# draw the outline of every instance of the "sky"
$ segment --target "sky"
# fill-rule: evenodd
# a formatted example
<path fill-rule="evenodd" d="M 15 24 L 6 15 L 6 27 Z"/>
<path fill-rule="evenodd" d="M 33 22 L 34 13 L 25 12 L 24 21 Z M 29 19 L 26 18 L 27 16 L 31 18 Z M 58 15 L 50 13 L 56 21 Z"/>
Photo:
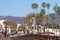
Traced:
<path fill-rule="evenodd" d="M 3 16 L 16 16 L 23 17 L 27 15 L 29 13 L 33 12 L 33 10 L 31 6 L 33 3 L 37 3 L 38 5 L 37 13 L 38 12 L 39 13 L 42 7 L 41 5 L 43 2 L 48 3 L 52 4 L 51 5 L 49 11 L 49 13 L 54 12 L 53 10 L 53 6 L 54 6 L 56 2 L 59 6 L 60 4 L 60 0 L 0 0 L 0 15 Z M 48 14 L 47 12 L 46 14 Z M 48 11 L 48 10 L 47 9 L 47 11 Z"/>

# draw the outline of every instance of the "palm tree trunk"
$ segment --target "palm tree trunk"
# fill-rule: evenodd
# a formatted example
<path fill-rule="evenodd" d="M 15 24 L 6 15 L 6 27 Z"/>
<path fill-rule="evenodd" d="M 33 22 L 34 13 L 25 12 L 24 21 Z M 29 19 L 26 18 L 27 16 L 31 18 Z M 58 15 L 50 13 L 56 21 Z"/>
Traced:
<path fill-rule="evenodd" d="M 5 38 L 7 35 L 6 36 L 7 33 L 7 24 L 5 27 Z"/>
<path fill-rule="evenodd" d="M 36 9 L 36 14 L 37 12 L 37 7 Z"/>
<path fill-rule="evenodd" d="M 52 20 L 52 33 L 53 31 L 53 18 Z"/>
<path fill-rule="evenodd" d="M 40 26 L 42 23 L 42 21 L 40 19 Z M 41 26 L 40 27 L 40 34 L 41 32 Z"/>
<path fill-rule="evenodd" d="M 33 8 L 34 12 L 32 13 L 36 13 L 36 10 L 34 9 Z"/>
<path fill-rule="evenodd" d="M 48 10 L 48 15 L 49 13 L 49 8 Z"/>
<path fill-rule="evenodd" d="M 43 21 L 44 25 L 44 33 L 45 31 L 45 25 L 44 21 L 45 23 L 44 17 L 43 15 L 43 19 L 44 23 Z"/>
<path fill-rule="evenodd" d="M 48 14 L 49 14 L 49 8 L 48 8 Z M 48 27 L 48 32 L 49 32 L 49 27 Z M 48 19 L 49 20 L 49 19 Z M 49 21 L 48 21 L 49 22 Z"/>
<path fill-rule="evenodd" d="M 47 22 L 48 31 L 49 33 L 49 25 L 48 27 L 49 23 L 48 25 L 48 19 Z"/>

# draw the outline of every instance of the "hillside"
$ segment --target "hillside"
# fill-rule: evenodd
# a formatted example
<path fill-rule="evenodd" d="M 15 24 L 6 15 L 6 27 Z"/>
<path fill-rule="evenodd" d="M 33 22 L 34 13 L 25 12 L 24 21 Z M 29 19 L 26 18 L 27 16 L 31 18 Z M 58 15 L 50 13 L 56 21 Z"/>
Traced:
<path fill-rule="evenodd" d="M 24 24 L 24 17 L 20 17 L 8 16 L 0 16 L 0 20 L 4 20 L 13 21 L 17 23 Z"/>

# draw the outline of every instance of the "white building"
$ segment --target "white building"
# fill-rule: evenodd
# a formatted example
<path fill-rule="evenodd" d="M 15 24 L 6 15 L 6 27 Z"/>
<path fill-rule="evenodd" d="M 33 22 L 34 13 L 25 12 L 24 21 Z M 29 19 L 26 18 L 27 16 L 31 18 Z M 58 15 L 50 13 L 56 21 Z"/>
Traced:
<path fill-rule="evenodd" d="M 7 20 L 0 20 L 0 25 L 1 29 L 0 27 L 1 30 L 5 30 L 5 28 L 3 22 Z M 11 28 L 9 26 L 7 29 L 9 34 L 10 32 L 11 34 Z"/>
<path fill-rule="evenodd" d="M 0 32 L 4 31 L 5 29 L 3 22 L 7 20 L 0 20 Z M 11 33 L 11 29 L 9 25 L 7 25 L 7 34 Z M 23 25 L 20 24 L 17 24 L 17 31 L 19 27 Z M 23 34 L 23 31 L 18 31 L 19 34 Z"/>
<path fill-rule="evenodd" d="M 19 27 L 19 26 L 23 26 L 21 24 L 17 24 L 17 31 Z"/>
<path fill-rule="evenodd" d="M 2 23 L 6 20 L 0 20 L 0 24 L 4 30 L 4 24 Z"/>

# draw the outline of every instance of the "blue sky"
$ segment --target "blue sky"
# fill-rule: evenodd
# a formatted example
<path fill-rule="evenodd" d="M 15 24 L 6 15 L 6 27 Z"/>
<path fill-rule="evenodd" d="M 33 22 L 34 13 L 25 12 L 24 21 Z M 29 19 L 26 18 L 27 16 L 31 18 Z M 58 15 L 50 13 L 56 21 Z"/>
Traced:
<path fill-rule="evenodd" d="M 41 4 L 44 2 L 52 4 L 51 5 L 49 10 L 50 14 L 51 12 L 55 12 L 53 10 L 53 7 L 55 4 L 56 3 L 60 4 L 60 1 L 58 0 L 0 0 L 0 15 L 3 16 L 8 16 L 6 15 L 11 16 L 18 16 L 22 17 L 27 15 L 28 13 L 33 12 L 33 8 L 32 10 L 31 5 L 33 3 L 37 3 L 38 5 L 38 11 L 39 13 L 42 7 Z M 47 13 L 46 12 L 46 14 L 47 14 Z"/>

